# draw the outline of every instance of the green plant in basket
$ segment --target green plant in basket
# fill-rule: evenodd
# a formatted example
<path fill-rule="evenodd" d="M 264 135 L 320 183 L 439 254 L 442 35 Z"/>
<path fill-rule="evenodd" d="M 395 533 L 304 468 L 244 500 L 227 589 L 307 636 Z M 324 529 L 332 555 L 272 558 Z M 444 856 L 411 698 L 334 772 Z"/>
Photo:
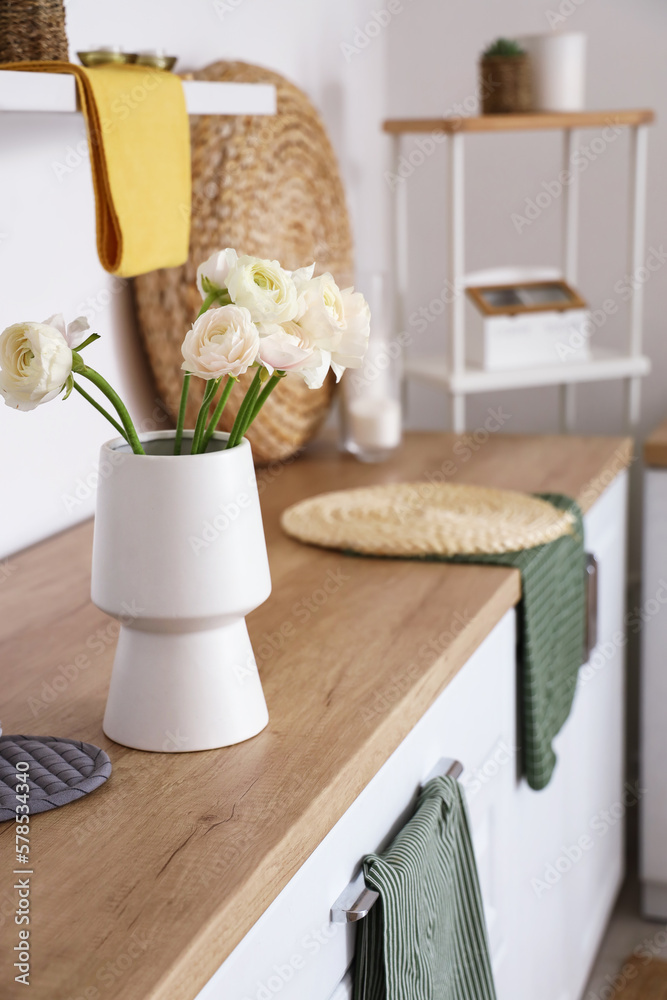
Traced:
<path fill-rule="evenodd" d="M 504 38 L 499 38 L 490 45 L 487 48 L 483 53 L 483 58 L 494 57 L 508 57 L 525 55 L 525 51 L 517 41 Z"/>

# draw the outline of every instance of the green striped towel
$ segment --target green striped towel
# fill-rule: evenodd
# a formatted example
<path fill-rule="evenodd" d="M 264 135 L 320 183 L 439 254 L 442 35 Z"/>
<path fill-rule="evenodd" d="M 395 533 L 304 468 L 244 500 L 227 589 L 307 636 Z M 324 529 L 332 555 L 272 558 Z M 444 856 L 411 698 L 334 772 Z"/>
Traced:
<path fill-rule="evenodd" d="M 547 544 L 513 552 L 451 556 L 430 555 L 419 558 L 427 561 L 500 565 L 520 569 L 522 585 L 522 599 L 518 607 L 519 629 L 519 650 L 520 738 L 523 770 L 530 787 L 539 791 L 548 785 L 556 764 L 552 743 L 569 716 L 576 689 L 578 672 L 584 658 L 586 620 L 584 535 L 582 513 L 575 501 L 561 494 L 535 494 L 562 510 L 568 510 L 574 517 L 573 532 Z"/>
<path fill-rule="evenodd" d="M 446 561 L 491 564 L 515 567 L 521 571 L 522 599 L 519 606 L 519 657 L 520 727 L 523 770 L 530 788 L 541 791 L 549 782 L 556 764 L 552 742 L 569 716 L 577 684 L 578 672 L 584 658 L 586 610 L 584 533 L 581 509 L 573 500 L 561 494 L 538 494 L 559 509 L 570 511 L 576 518 L 572 533 L 545 545 L 510 553 L 451 557 Z"/>
<path fill-rule="evenodd" d="M 383 855 L 370 855 L 363 861 L 366 885 L 377 890 L 381 897 L 358 928 L 354 1000 L 496 1000 L 480 892 L 463 792 L 453 777 L 439 777 L 427 782 L 420 795 L 415 813 Z"/>

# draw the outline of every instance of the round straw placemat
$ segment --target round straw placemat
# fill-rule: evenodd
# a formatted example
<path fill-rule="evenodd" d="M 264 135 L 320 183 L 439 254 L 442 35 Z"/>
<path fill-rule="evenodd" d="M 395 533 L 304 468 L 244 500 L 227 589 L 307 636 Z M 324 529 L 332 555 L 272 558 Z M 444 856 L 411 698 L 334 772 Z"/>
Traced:
<path fill-rule="evenodd" d="M 391 484 L 326 493 L 295 504 L 282 513 L 281 524 L 287 534 L 305 543 L 370 555 L 404 557 L 435 555 L 448 556 L 512 552 L 550 542 L 570 532 L 575 521 L 571 514 L 557 509 L 546 501 L 523 493 L 461 484 L 433 484 L 416 482 Z"/>
<path fill-rule="evenodd" d="M 353 283 L 352 241 L 344 193 L 335 156 L 320 117 L 305 94 L 278 74 L 242 62 L 217 62 L 194 74 L 200 80 L 273 83 L 277 88 L 277 116 L 194 116 L 191 121 L 193 191 L 189 260 L 182 267 L 152 272 L 135 279 L 134 286 L 140 331 L 161 399 L 173 418 L 178 410 L 182 381 L 181 343 L 202 302 L 195 286 L 197 266 L 215 251 L 230 246 L 243 253 L 277 260 L 290 271 L 316 261 L 318 273 L 329 270 L 343 288 Z M 320 390 L 309 390 L 299 375 L 290 374 L 279 383 L 248 434 L 256 461 L 264 462 L 290 457 L 312 437 L 329 410 L 335 384 L 330 376 Z M 192 378 L 185 426 L 193 427 L 204 390 L 203 380 Z M 244 393 L 237 387 L 231 396 L 218 429 L 229 431 Z M 246 388 L 252 376 L 242 376 L 241 387 Z"/>

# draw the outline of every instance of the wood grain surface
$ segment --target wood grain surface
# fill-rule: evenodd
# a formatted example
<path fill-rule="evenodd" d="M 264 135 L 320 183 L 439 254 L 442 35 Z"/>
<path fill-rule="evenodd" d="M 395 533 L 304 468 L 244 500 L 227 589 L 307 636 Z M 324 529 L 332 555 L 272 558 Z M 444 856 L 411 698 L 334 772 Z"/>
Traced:
<path fill-rule="evenodd" d="M 644 443 L 643 452 L 644 463 L 649 467 L 667 468 L 667 420 L 665 420 L 653 430 Z"/>
<path fill-rule="evenodd" d="M 114 769 L 111 779 L 93 795 L 32 821 L 31 988 L 14 983 L 13 948 L 17 941 L 13 823 L 0 824 L 0 998 L 31 997 L 36 1000 L 191 1000 L 249 929 L 520 594 L 519 573 L 502 568 L 354 558 L 301 545 L 285 537 L 277 524 L 281 510 L 297 500 L 326 490 L 388 481 L 421 480 L 446 479 L 533 491 L 556 490 L 575 496 L 586 510 L 631 459 L 631 441 L 617 438 L 499 436 L 485 432 L 465 435 L 409 434 L 400 452 L 387 464 L 367 467 L 323 444 L 297 461 L 257 470 L 273 577 L 273 596 L 248 619 L 270 711 L 270 726 L 256 738 L 232 748 L 189 754 L 150 754 L 126 749 L 109 741 L 100 729 L 118 625 L 89 603 L 89 577 L 92 525 L 87 522 L 7 560 L 0 568 L 0 661 L 2 665 L 1 717 L 5 733 L 53 734 L 94 742 L 109 752 Z"/>
<path fill-rule="evenodd" d="M 635 126 L 652 123 L 656 117 L 651 109 L 626 109 L 574 112 L 533 112 L 510 114 L 496 114 L 476 116 L 455 116 L 443 118 L 417 118 L 384 120 L 383 130 L 389 134 L 436 132 L 452 133 L 461 132 L 496 132 L 575 128 L 594 128 L 608 126 Z"/>

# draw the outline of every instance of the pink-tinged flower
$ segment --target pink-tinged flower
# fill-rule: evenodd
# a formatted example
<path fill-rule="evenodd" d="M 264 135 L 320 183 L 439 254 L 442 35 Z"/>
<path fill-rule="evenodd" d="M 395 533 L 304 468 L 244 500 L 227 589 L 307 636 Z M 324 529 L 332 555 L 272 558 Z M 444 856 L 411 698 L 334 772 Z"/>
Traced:
<path fill-rule="evenodd" d="M 259 347 L 259 334 L 248 309 L 234 305 L 226 305 L 206 312 L 198 318 L 186 336 L 182 346 L 183 370 L 206 380 L 213 379 L 226 375 L 237 377 L 247 371 L 257 358 Z"/>
<path fill-rule="evenodd" d="M 326 349 L 333 351 L 339 341 L 341 331 L 345 324 L 344 307 L 340 291 L 331 274 L 327 272 L 323 274 L 305 281 L 297 281 L 297 288 L 299 292 L 299 310 L 296 318 L 310 339 L 319 343 Z"/>
<path fill-rule="evenodd" d="M 329 352 L 321 349 L 314 343 L 310 342 L 297 322 L 292 321 L 282 325 L 276 324 L 261 325 L 260 331 L 259 359 L 271 374 L 275 371 L 287 371 L 298 372 L 304 379 L 310 388 L 318 388 L 322 385 L 330 366 L 331 356 Z"/>
<path fill-rule="evenodd" d="M 299 296 L 297 318 L 291 323 L 281 325 L 291 336 L 290 341 L 273 333 L 272 343 L 263 349 L 262 360 L 267 359 L 269 364 L 278 358 L 277 348 L 294 353 L 298 349 L 311 352 L 311 359 L 307 361 L 296 353 L 290 355 L 294 362 L 288 370 L 300 370 L 311 387 L 320 387 L 330 366 L 339 381 L 346 368 L 360 368 L 368 345 L 370 329 L 370 309 L 362 294 L 348 288 L 341 292 L 331 274 L 326 273 L 314 278 L 309 267 L 293 274 Z M 262 326 L 259 333 L 264 334 L 266 329 Z"/>

